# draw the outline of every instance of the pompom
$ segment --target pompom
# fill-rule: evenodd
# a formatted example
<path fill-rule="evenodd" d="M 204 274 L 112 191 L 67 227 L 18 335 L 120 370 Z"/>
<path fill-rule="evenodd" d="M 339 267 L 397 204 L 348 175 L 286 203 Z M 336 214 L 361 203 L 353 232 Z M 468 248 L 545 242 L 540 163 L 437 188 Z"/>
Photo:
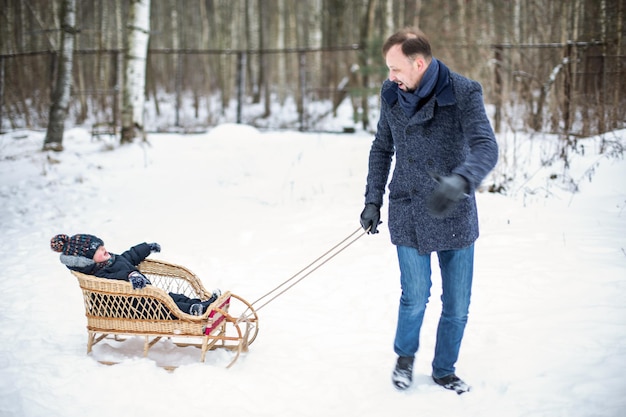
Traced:
<path fill-rule="evenodd" d="M 102 240 L 95 236 L 87 234 L 76 234 L 70 237 L 64 234 L 60 234 L 53 237 L 50 242 L 51 249 L 54 251 L 63 253 L 64 255 L 73 256 L 81 256 L 92 259 L 99 247 L 105 245 Z"/>
<path fill-rule="evenodd" d="M 63 252 L 63 249 L 70 239 L 68 235 L 64 234 L 58 234 L 51 239 L 50 244 L 52 250 L 56 252 Z"/>

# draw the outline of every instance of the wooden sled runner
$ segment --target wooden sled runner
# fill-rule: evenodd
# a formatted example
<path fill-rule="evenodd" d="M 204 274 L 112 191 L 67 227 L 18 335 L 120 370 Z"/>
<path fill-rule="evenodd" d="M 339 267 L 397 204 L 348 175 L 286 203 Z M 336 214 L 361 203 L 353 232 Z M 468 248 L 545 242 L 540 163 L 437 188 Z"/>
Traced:
<path fill-rule="evenodd" d="M 248 347 L 255 339 L 258 332 L 258 318 L 256 312 L 249 303 L 242 298 L 228 291 L 224 292 L 210 305 L 202 316 L 194 316 L 181 311 L 167 293 L 171 292 L 205 300 L 213 295 L 204 288 L 198 277 L 185 267 L 162 261 L 146 259 L 137 267 L 152 283 L 141 290 L 134 290 L 129 282 L 102 278 L 71 271 L 77 278 L 83 294 L 88 334 L 87 353 L 91 353 L 93 345 L 108 337 L 131 336 L 144 336 L 143 356 L 147 356 L 149 349 L 162 338 L 186 341 L 173 343 L 179 346 L 195 346 L 201 349 L 200 361 L 204 362 L 207 351 L 220 348 L 228 349 L 237 352 L 228 367 L 232 366 L 242 352 L 246 352 Z M 112 362 L 101 362 L 107 364 Z"/>

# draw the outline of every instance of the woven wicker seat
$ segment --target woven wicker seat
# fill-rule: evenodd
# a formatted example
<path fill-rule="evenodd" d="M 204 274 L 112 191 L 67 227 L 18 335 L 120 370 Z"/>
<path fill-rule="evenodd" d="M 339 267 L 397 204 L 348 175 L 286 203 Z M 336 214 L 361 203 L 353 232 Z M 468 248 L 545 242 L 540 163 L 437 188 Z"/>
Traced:
<path fill-rule="evenodd" d="M 222 348 L 235 350 L 237 353 L 229 366 L 233 364 L 241 353 L 254 341 L 258 332 L 258 317 L 250 304 L 240 297 L 227 291 L 220 295 L 217 300 L 210 305 L 202 316 L 194 316 L 181 311 L 168 294 L 169 292 L 186 295 L 191 298 L 208 299 L 213 295 L 205 289 L 198 277 L 185 267 L 162 261 L 146 259 L 137 267 L 153 284 L 136 291 L 129 282 L 92 276 L 73 271 L 83 292 L 88 334 L 87 352 L 91 353 L 93 345 L 109 336 L 141 336 L 145 338 L 143 355 L 147 356 L 148 350 L 162 338 L 190 338 L 190 343 L 175 343 L 180 346 L 195 346 L 201 349 L 200 361 L 204 362 L 207 350 Z M 241 316 L 235 315 L 236 308 L 240 310 Z M 241 320 L 245 309 L 246 317 Z"/>

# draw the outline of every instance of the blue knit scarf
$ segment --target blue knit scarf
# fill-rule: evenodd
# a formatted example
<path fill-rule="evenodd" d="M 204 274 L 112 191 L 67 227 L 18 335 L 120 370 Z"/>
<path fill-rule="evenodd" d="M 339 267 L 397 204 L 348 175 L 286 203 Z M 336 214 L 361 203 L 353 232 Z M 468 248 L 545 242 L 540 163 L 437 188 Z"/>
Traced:
<path fill-rule="evenodd" d="M 404 91 L 398 88 L 398 100 L 406 115 L 410 118 L 416 113 L 427 100 L 427 99 L 431 94 L 438 80 L 439 68 L 439 62 L 437 59 L 433 58 L 422 79 L 418 87 L 415 91 L 409 92 Z"/>

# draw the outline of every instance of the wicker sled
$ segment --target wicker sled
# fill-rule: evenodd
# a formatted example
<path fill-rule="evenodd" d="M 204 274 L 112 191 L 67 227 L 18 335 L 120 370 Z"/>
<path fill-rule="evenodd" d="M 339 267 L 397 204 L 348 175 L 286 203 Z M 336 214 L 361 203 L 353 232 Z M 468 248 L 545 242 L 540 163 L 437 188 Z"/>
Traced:
<path fill-rule="evenodd" d="M 161 261 L 145 259 L 137 268 L 153 283 L 140 290 L 134 290 L 129 282 L 102 278 L 71 271 L 77 278 L 83 293 L 87 323 L 88 336 L 87 353 L 91 352 L 94 345 L 107 337 L 132 336 L 143 336 L 145 340 L 143 353 L 146 357 L 149 349 L 162 338 L 170 338 L 177 346 L 194 346 L 201 349 L 200 361 L 204 362 L 207 350 L 222 348 L 233 350 L 236 354 L 228 367 L 230 367 L 255 339 L 258 332 L 258 318 L 256 312 L 249 303 L 240 297 L 227 291 L 220 295 L 217 300 L 210 305 L 202 316 L 194 316 L 181 311 L 168 294 L 168 292 L 183 294 L 191 298 L 208 299 L 212 296 L 204 287 L 196 275 L 184 267 Z"/>

